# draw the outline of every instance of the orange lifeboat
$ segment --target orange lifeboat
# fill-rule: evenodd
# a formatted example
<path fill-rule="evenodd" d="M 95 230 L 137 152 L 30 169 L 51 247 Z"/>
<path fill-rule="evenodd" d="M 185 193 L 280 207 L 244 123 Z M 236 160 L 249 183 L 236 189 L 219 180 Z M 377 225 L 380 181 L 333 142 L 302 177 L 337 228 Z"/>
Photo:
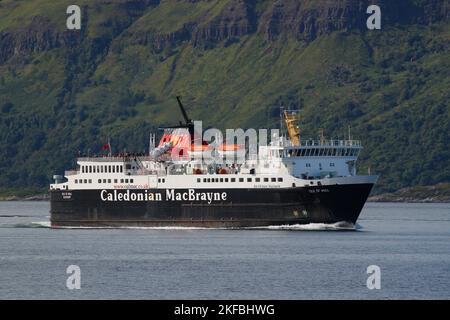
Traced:
<path fill-rule="evenodd" d="M 237 156 L 240 151 L 241 153 L 244 149 L 245 148 L 241 145 L 237 144 L 222 144 L 218 149 L 220 155 L 224 158 L 233 158 Z"/>
<path fill-rule="evenodd" d="M 189 154 L 191 158 L 201 159 L 204 158 L 210 158 L 211 156 L 210 152 L 206 152 L 210 150 L 210 146 L 207 144 L 195 145 L 197 144 L 192 144 L 190 147 L 190 149 Z"/>

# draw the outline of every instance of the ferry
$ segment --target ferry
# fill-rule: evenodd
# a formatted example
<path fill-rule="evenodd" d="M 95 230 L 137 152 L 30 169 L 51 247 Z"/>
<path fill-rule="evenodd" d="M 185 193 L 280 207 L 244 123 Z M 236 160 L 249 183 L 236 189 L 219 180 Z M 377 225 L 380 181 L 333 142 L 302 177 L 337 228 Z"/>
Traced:
<path fill-rule="evenodd" d="M 199 142 L 193 121 L 189 119 L 181 100 L 177 96 L 179 107 L 186 123 L 165 128 L 159 143 L 156 147 L 156 134 L 150 134 L 149 152 L 145 154 L 112 153 L 110 142 L 106 146 L 109 154 L 98 156 L 78 157 L 76 169 L 54 176 L 54 182 L 50 186 L 51 210 L 51 226 L 55 228 L 65 227 L 184 227 L 219 228 L 251 228 L 318 223 L 330 224 L 340 222 L 355 224 L 370 193 L 378 178 L 376 175 L 359 175 L 356 171 L 356 163 L 362 148 L 361 142 L 350 138 L 343 140 L 325 139 L 323 135 L 317 140 L 303 140 L 300 134 L 298 111 L 284 110 L 281 114 L 286 134 L 272 136 L 269 143 L 257 145 L 255 154 L 250 153 L 244 144 L 222 143 L 211 152 L 211 145 L 202 138 Z M 229 161 L 239 154 L 243 155 L 242 161 Z"/>

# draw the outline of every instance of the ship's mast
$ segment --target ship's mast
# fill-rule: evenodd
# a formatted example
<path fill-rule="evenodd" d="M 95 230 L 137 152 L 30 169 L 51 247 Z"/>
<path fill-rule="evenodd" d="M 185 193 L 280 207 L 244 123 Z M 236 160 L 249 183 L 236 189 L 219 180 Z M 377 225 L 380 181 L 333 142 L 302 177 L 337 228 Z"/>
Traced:
<path fill-rule="evenodd" d="M 294 111 L 292 111 L 284 110 L 283 114 L 288 133 L 291 143 L 295 146 L 299 146 L 301 141 L 300 138 L 300 129 L 298 125 L 299 117 L 299 116 L 298 112 Z"/>

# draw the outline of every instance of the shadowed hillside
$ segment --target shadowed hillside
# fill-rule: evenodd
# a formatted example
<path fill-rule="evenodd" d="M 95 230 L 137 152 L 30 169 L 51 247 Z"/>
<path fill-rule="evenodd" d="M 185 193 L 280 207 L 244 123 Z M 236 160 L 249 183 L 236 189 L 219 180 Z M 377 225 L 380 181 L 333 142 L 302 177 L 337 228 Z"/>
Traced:
<path fill-rule="evenodd" d="M 191 117 L 204 120 L 205 124 L 221 128 L 278 127 L 279 106 L 302 108 L 302 133 L 315 138 L 323 127 L 327 136 L 343 138 L 351 124 L 353 136 L 362 140 L 365 147 L 359 165 L 361 170 L 382 175 L 375 192 L 394 191 L 404 187 L 433 184 L 450 181 L 449 120 L 450 114 L 450 44 L 449 3 L 445 0 L 356 1 L 308 0 L 141 0 L 77 1 L 83 12 L 82 31 L 66 31 L 66 9 L 73 1 L 34 0 L 30 1 L 0 0 L 0 189 L 45 188 L 52 175 L 74 165 L 74 158 L 79 151 L 97 153 L 110 135 L 114 150 L 143 151 L 148 145 L 148 133 L 160 125 L 177 123 L 180 119 L 174 97 L 182 95 Z M 382 31 L 366 30 L 366 7 L 373 3 L 379 4 L 383 13 Z"/>

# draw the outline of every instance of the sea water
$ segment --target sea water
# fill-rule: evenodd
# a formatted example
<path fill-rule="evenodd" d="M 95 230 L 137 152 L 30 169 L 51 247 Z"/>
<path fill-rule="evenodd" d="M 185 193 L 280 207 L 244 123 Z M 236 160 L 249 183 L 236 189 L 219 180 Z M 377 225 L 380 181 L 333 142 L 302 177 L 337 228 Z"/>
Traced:
<path fill-rule="evenodd" d="M 49 202 L 0 202 L 0 299 L 450 299 L 450 204 L 411 204 L 367 203 L 356 226 L 344 223 L 331 225 L 321 224 L 286 226 L 234 230 L 193 228 L 49 229 Z M 73 275 L 65 272 L 70 265 L 78 266 L 80 271 L 80 289 L 69 290 L 66 280 Z M 369 266 L 379 266 L 379 289 L 369 289 L 367 283 L 372 274 L 367 272 Z"/>

